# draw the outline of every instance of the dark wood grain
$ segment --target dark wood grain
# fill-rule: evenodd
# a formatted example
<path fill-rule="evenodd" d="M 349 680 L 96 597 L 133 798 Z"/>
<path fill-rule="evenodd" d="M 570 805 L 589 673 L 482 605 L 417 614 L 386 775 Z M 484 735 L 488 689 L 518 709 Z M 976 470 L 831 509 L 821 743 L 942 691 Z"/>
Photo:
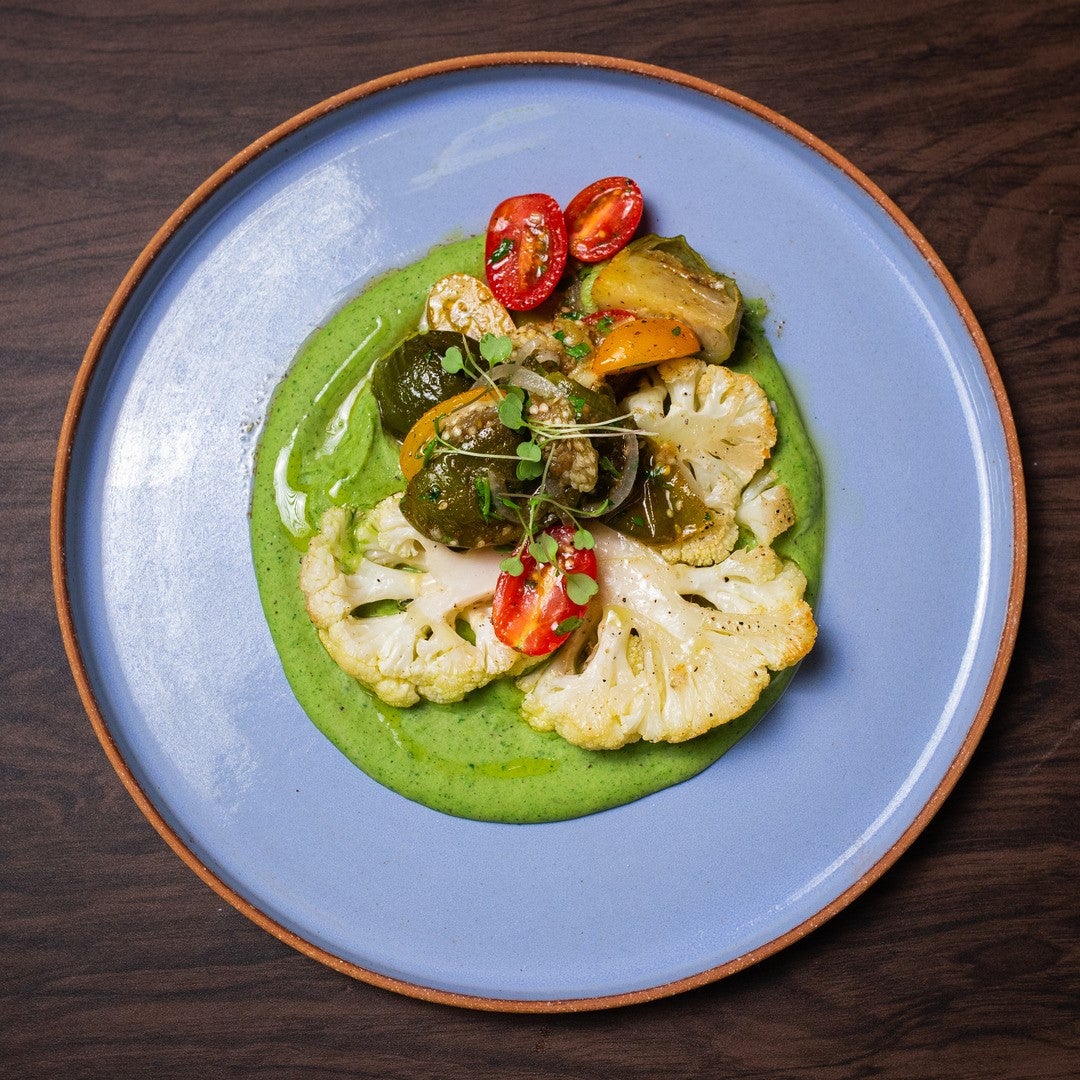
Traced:
<path fill-rule="evenodd" d="M 1080 864 L 1077 795 L 1080 772 L 1080 373 L 1077 298 L 1080 293 L 1080 8 L 1064 0 L 868 5 L 860 0 L 707 4 L 652 0 L 584 4 L 327 2 L 156 0 L 143 2 L 0 3 L 0 632 L 0 782 L 0 1076 L 616 1077 L 1075 1077 L 1080 1075 Z M 519 48 L 603 52 L 664 65 L 732 87 L 792 118 L 848 156 L 886 190 L 919 226 L 958 280 L 990 340 L 1015 412 L 1026 468 L 1032 537 L 1027 597 L 1014 661 L 988 731 L 952 797 L 913 847 L 864 897 L 805 940 L 738 976 L 673 999 L 614 1012 L 553 1018 L 477 1014 L 405 999 L 337 975 L 280 944 L 222 902 L 171 854 L 122 789 L 91 732 L 64 659 L 48 577 L 48 505 L 55 445 L 70 386 L 96 321 L 123 274 L 160 223 L 214 169 L 270 127 L 337 91 L 403 67 L 456 55 Z"/>

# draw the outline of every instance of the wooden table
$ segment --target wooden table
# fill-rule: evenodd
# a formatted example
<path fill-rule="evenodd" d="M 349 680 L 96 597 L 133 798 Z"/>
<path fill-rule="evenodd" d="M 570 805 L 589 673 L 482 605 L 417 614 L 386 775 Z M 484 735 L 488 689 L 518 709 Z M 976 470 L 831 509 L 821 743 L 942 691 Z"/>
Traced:
<path fill-rule="evenodd" d="M 15 1077 L 293 1075 L 387 1077 L 1075 1077 L 1080 1074 L 1080 931 L 1077 783 L 1080 778 L 1080 567 L 1078 293 L 1080 289 L 1080 9 L 1066 0 L 904 3 L 879 16 L 864 1 L 706 4 L 667 0 L 598 4 L 364 3 L 44 0 L 1 5 L 0 444 L 2 690 L 0 1075 Z M 912 849 L 864 896 L 811 936 L 742 974 L 675 998 L 612 1012 L 557 1017 L 481 1014 L 407 999 L 340 976 L 280 944 L 216 897 L 166 848 L 121 787 L 91 731 L 68 670 L 56 622 L 48 570 L 49 491 L 60 419 L 87 340 L 121 277 L 161 221 L 213 170 L 267 129 L 334 92 L 400 68 L 456 55 L 521 48 L 601 52 L 664 65 L 731 87 L 794 119 L 850 158 L 900 204 L 952 270 L 986 332 L 1014 407 L 1025 462 L 1031 531 L 1027 597 L 1014 660 L 988 731 L 954 793 Z"/>

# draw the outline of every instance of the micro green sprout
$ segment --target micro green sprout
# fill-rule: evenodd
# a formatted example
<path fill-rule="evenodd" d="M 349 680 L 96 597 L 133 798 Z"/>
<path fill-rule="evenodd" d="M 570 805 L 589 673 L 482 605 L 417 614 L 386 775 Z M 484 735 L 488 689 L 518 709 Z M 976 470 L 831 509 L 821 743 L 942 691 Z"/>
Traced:
<path fill-rule="evenodd" d="M 590 532 L 578 525 L 573 538 L 574 547 L 580 550 L 590 550 L 594 548 L 594 538 Z"/>
<path fill-rule="evenodd" d="M 598 585 L 595 579 L 586 573 L 571 573 L 566 576 L 565 585 L 566 593 L 570 600 L 579 605 L 585 606 L 591 597 L 597 593 Z"/>
<path fill-rule="evenodd" d="M 468 353 L 464 353 L 458 346 L 450 346 L 439 361 L 444 371 L 453 374 L 464 372 L 477 380 L 484 380 L 500 397 L 504 393 L 494 382 L 488 373 Z M 486 333 L 479 341 L 479 350 L 482 358 L 492 367 L 508 358 L 512 351 L 513 344 L 509 336 Z"/>
<path fill-rule="evenodd" d="M 515 577 L 521 576 L 524 572 L 524 566 L 518 555 L 514 554 L 501 561 L 499 565 L 500 570 Z"/>
<path fill-rule="evenodd" d="M 523 416 L 523 409 L 525 397 L 524 391 L 519 387 L 512 386 L 507 389 L 505 395 L 498 405 L 498 416 L 503 425 L 513 431 L 519 431 L 527 426 L 527 422 Z"/>
<path fill-rule="evenodd" d="M 549 533 L 544 532 L 528 544 L 528 552 L 537 563 L 544 564 L 548 563 L 555 564 L 558 553 L 558 541 Z"/>
<path fill-rule="evenodd" d="M 513 346 L 511 338 L 504 335 L 497 335 L 490 333 L 485 333 L 480 340 L 479 347 L 481 355 L 492 366 L 504 361 L 510 356 Z"/>

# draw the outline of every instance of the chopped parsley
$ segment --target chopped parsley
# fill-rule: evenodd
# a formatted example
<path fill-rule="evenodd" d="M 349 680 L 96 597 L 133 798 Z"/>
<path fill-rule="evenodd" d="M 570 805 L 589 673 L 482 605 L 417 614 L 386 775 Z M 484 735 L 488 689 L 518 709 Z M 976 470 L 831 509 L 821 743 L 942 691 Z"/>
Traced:
<path fill-rule="evenodd" d="M 506 258 L 513 251 L 513 241 L 508 237 L 504 237 L 492 252 L 488 259 L 489 265 L 494 265 Z"/>

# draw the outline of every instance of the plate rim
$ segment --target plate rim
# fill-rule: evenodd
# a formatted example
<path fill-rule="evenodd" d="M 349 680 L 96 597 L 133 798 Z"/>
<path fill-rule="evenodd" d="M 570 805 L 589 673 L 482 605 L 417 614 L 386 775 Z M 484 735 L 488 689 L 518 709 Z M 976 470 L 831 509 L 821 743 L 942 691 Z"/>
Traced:
<path fill-rule="evenodd" d="M 55 460 L 50 511 L 50 552 L 53 590 L 62 639 L 78 693 L 105 754 L 136 805 L 177 856 L 210 888 L 254 923 L 290 947 L 344 975 L 412 998 L 484 1011 L 561 1013 L 613 1008 L 663 998 L 710 983 L 747 968 L 799 940 L 845 908 L 884 874 L 914 842 L 951 792 L 971 758 L 998 700 L 1018 634 L 1027 560 L 1027 519 L 1022 462 L 1013 414 L 991 349 L 965 297 L 933 248 L 905 214 L 873 181 L 836 150 L 791 120 L 735 90 L 665 67 L 607 55 L 551 51 L 512 51 L 466 55 L 414 66 L 356 85 L 294 115 L 248 145 L 207 178 L 165 221 L 135 260 L 105 308 L 78 369 L 62 423 Z M 463 994 L 388 976 L 337 957 L 275 921 L 225 883 L 196 857 L 147 796 L 120 752 L 94 693 L 76 634 L 68 585 L 65 517 L 72 446 L 95 369 L 118 318 L 153 263 L 182 225 L 234 175 L 289 135 L 340 108 L 383 91 L 432 77 L 487 67 L 527 67 L 601 68 L 672 84 L 711 96 L 761 119 L 818 153 L 871 197 L 913 243 L 947 293 L 983 363 L 1002 426 L 1009 466 L 1013 517 L 1013 559 L 1001 638 L 983 697 L 958 750 L 935 790 L 894 844 L 851 885 L 820 910 L 776 938 L 733 959 L 690 976 L 633 991 L 607 995 L 550 999 L 519 999 Z"/>

